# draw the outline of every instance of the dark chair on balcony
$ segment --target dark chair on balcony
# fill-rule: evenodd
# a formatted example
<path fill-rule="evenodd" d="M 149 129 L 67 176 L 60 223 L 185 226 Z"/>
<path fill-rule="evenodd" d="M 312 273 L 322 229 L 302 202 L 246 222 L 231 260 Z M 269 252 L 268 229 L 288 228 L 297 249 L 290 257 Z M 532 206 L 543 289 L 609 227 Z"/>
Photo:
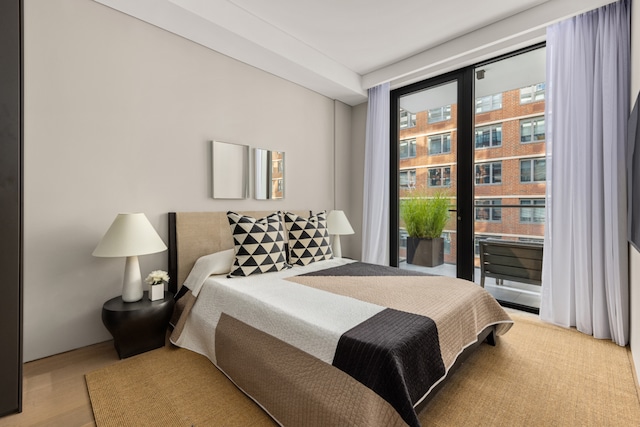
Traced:
<path fill-rule="evenodd" d="M 513 241 L 493 239 L 479 240 L 481 277 L 480 284 L 484 288 L 485 277 L 490 277 L 495 278 L 497 283 L 501 284 L 503 280 L 507 280 L 512 281 L 536 285 L 541 285 L 543 245 L 539 243 Z"/>

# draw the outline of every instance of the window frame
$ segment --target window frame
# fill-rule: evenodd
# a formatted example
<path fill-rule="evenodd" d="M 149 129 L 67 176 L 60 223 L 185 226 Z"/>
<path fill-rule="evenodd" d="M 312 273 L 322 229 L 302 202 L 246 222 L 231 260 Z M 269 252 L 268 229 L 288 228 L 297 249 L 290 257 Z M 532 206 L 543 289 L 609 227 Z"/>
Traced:
<path fill-rule="evenodd" d="M 447 166 L 440 166 L 427 168 L 427 186 L 430 188 L 447 188 L 451 187 L 451 165 Z M 439 179 L 441 183 L 446 180 L 446 184 L 436 185 L 432 185 L 432 181 L 431 172 L 433 170 L 440 170 L 440 177 L 436 179 Z M 445 169 L 448 169 L 448 177 L 445 178 Z"/>
<path fill-rule="evenodd" d="M 488 149 L 493 148 L 502 147 L 502 131 L 503 123 L 488 125 L 477 126 L 474 130 L 474 145 L 476 150 Z M 477 131 L 489 128 L 489 146 L 478 146 L 478 136 Z M 493 145 L 493 135 L 499 133 L 494 130 L 499 127 L 500 129 L 499 134 L 500 136 L 498 145 Z"/>
<path fill-rule="evenodd" d="M 451 154 L 451 133 L 449 132 L 447 133 L 443 133 L 435 135 L 431 135 L 427 137 L 428 141 L 428 155 L 434 155 Z M 441 150 L 436 153 L 432 152 L 432 139 L 435 139 L 439 137 L 440 141 L 439 142 Z M 447 141 L 448 149 L 447 151 L 442 150 L 443 145 L 443 140 L 446 136 Z"/>
<path fill-rule="evenodd" d="M 428 110 L 428 114 L 427 123 L 431 124 L 438 123 L 446 121 L 451 120 L 452 115 L 451 114 L 451 104 L 443 106 L 434 108 Z M 438 116 L 435 118 L 431 117 L 438 111 Z"/>
<path fill-rule="evenodd" d="M 478 114 L 498 110 L 503 108 L 502 93 L 491 94 L 476 98 L 475 105 L 475 113 Z M 483 108 L 485 105 L 489 107 L 485 109 Z M 483 102 L 488 99 L 490 102 Z"/>
<path fill-rule="evenodd" d="M 546 101 L 546 82 L 540 82 L 542 83 L 537 83 L 526 87 L 520 88 L 520 105 L 524 105 L 536 102 L 542 101 Z M 529 100 L 523 100 L 523 91 L 529 90 L 530 98 Z M 537 97 L 541 94 L 541 97 Z M 540 90 L 540 85 L 542 87 Z"/>
<path fill-rule="evenodd" d="M 404 160 L 414 158 L 417 156 L 417 142 L 416 138 L 408 138 L 399 141 L 399 145 L 398 149 L 399 159 Z M 402 155 L 402 148 L 403 143 L 407 143 L 407 156 Z M 413 145 L 413 155 L 411 148 Z"/>
<path fill-rule="evenodd" d="M 398 118 L 398 125 L 399 129 L 407 129 L 415 127 L 417 124 L 417 115 L 407 110 L 401 109 Z M 406 118 L 406 124 L 403 125 L 403 119 Z"/>
<path fill-rule="evenodd" d="M 494 162 L 483 162 L 475 164 L 475 186 L 488 185 L 502 185 L 502 161 L 496 161 Z M 478 182 L 479 177 L 478 176 L 478 167 L 481 167 L 485 165 L 489 165 L 490 167 L 489 176 L 491 181 L 487 183 L 483 182 Z M 500 164 L 500 181 L 495 182 L 494 171 L 494 165 Z"/>
<path fill-rule="evenodd" d="M 495 199 L 476 199 L 474 205 L 474 221 L 479 222 L 502 223 L 502 214 L 501 207 L 495 207 L 492 205 L 501 205 L 503 200 L 499 198 Z M 478 213 L 482 210 L 488 210 L 489 214 L 487 219 L 483 219 L 478 217 Z M 499 216 L 496 220 L 495 216 Z"/>
<path fill-rule="evenodd" d="M 399 171 L 399 175 L 398 180 L 400 189 L 409 190 L 415 189 L 417 184 L 417 171 L 414 167 L 413 169 L 404 169 Z M 402 185 L 402 177 L 400 176 L 404 173 L 408 174 L 407 175 L 407 185 L 405 186 Z M 409 185 L 411 184 L 411 174 L 414 177 L 413 186 Z"/>
<path fill-rule="evenodd" d="M 546 142 L 546 128 L 545 115 L 525 119 L 521 119 L 519 123 L 520 141 L 521 144 L 528 144 L 542 142 Z M 535 139 L 536 134 L 535 130 L 537 126 L 536 121 L 542 120 L 544 128 L 543 139 Z M 523 125 L 528 124 L 526 123 L 530 123 L 531 129 L 531 134 L 526 136 L 531 139 L 523 140 L 523 137 L 525 137 L 523 130 Z"/>
<path fill-rule="evenodd" d="M 546 183 L 546 157 L 537 157 L 539 158 L 534 158 L 520 159 L 519 164 L 520 184 L 531 184 Z M 545 169 L 544 178 L 539 180 L 535 179 L 536 174 L 535 163 L 541 161 L 545 163 Z M 523 180 L 522 166 L 524 162 L 529 162 L 530 166 L 530 172 L 531 180 Z"/>
<path fill-rule="evenodd" d="M 522 224 L 546 224 L 545 214 L 546 216 L 546 207 L 544 198 L 521 198 L 519 201 L 519 222 Z M 533 212 L 538 209 L 544 209 L 545 211 L 542 216 L 541 220 L 537 221 L 535 220 L 536 216 Z M 529 220 L 523 220 L 523 211 L 530 211 Z M 522 202 L 531 202 L 529 205 L 525 204 Z M 541 203 L 534 203 L 536 202 L 543 202 Z"/>

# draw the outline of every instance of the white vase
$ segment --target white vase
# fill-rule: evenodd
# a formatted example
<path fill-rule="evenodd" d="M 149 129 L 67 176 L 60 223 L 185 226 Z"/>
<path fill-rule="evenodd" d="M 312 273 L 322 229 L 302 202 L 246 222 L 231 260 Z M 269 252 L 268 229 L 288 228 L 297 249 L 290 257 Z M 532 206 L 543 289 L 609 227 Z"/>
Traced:
<path fill-rule="evenodd" d="M 149 300 L 154 301 L 159 300 L 164 298 L 164 284 L 158 284 L 154 285 L 150 285 L 149 288 Z"/>

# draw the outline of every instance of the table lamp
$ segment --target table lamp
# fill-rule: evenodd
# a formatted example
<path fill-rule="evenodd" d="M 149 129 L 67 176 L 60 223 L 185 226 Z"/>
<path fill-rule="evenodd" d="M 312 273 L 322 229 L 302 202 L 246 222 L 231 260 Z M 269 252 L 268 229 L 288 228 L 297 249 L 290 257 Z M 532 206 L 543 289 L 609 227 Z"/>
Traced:
<path fill-rule="evenodd" d="M 143 213 L 120 213 L 116 218 L 93 252 L 93 256 L 100 257 L 126 257 L 122 296 L 122 301 L 131 302 L 139 301 L 143 296 L 143 284 L 139 265 L 138 256 L 160 252 L 167 249 L 166 245 Z"/>
<path fill-rule="evenodd" d="M 354 234 L 354 231 L 349 222 L 346 216 L 342 210 L 332 210 L 327 217 L 327 225 L 328 233 L 334 236 L 333 238 L 332 249 L 334 257 L 341 258 L 342 256 L 341 250 L 340 235 Z"/>

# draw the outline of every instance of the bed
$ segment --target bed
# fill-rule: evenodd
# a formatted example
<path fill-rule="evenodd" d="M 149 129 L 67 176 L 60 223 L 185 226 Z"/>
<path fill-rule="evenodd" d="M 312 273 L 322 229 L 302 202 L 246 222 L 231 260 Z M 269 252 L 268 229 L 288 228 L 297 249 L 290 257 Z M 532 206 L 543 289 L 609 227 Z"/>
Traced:
<path fill-rule="evenodd" d="M 204 355 L 280 424 L 286 426 L 360 425 L 365 426 L 420 426 L 417 413 L 475 347 L 485 340 L 492 344 L 513 325 L 509 316 L 484 289 L 468 281 L 358 262 L 342 258 L 332 258 L 327 248 L 314 252 L 307 247 L 297 253 L 294 249 L 302 241 L 299 235 L 286 233 L 287 227 L 311 228 L 317 237 L 324 227 L 322 216 L 305 211 L 286 213 L 250 212 L 239 215 L 242 219 L 280 218 L 291 256 L 283 268 L 270 267 L 260 274 L 251 274 L 237 266 L 244 246 L 238 244 L 238 224 L 234 230 L 226 212 L 189 212 L 169 213 L 169 259 L 170 289 L 176 296 L 178 309 L 173 320 L 172 343 Z M 304 259 L 311 250 L 314 259 Z M 324 242 L 323 236 L 313 241 Z M 288 269 L 288 262 L 297 263 Z"/>

